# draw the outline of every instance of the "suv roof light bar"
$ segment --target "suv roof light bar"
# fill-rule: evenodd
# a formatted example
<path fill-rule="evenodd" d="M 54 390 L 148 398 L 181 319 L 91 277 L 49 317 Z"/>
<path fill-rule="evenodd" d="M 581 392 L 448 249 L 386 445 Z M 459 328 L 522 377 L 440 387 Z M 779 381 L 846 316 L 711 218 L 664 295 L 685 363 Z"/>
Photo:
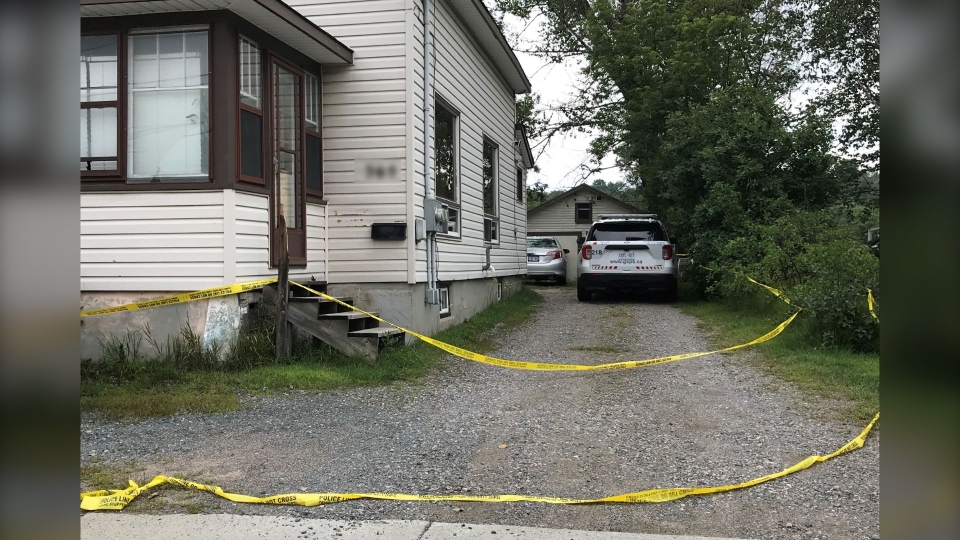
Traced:
<path fill-rule="evenodd" d="M 650 219 L 655 220 L 659 217 L 655 214 L 602 214 L 597 218 L 600 220 L 625 219 Z"/>

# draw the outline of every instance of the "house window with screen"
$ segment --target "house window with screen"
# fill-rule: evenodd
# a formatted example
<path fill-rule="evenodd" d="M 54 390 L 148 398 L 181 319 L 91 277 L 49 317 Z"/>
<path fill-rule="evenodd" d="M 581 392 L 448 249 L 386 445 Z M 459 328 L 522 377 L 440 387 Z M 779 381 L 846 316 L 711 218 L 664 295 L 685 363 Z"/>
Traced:
<path fill-rule="evenodd" d="M 454 237 L 460 235 L 459 173 L 458 158 L 458 115 L 438 100 L 436 104 L 435 123 L 435 144 L 434 173 L 437 198 L 446 212 L 448 221 L 447 230 L 440 232 Z"/>
<path fill-rule="evenodd" d="M 482 166 L 482 181 L 484 228 L 484 241 L 494 243 L 499 242 L 498 231 L 498 206 L 497 201 L 498 191 L 497 187 L 498 171 L 498 149 L 497 145 L 485 137 L 483 143 Z"/>
<path fill-rule="evenodd" d="M 590 224 L 593 222 L 592 215 L 592 203 L 575 203 L 575 222 L 579 224 Z"/>

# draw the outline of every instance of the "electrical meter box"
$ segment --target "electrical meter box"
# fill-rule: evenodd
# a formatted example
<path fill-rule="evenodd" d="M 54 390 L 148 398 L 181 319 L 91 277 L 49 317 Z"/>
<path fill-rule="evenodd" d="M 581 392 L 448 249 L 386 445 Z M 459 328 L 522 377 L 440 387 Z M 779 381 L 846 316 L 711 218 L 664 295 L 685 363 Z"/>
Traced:
<path fill-rule="evenodd" d="M 424 199 L 424 218 L 427 232 L 439 232 L 443 233 L 447 232 L 447 212 L 439 201 L 435 199 Z"/>

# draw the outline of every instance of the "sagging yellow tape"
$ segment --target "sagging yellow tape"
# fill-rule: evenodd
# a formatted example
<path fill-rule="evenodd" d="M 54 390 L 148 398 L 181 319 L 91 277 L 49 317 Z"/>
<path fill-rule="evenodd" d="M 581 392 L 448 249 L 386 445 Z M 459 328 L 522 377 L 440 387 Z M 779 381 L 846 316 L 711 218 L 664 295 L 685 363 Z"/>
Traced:
<path fill-rule="evenodd" d="M 807 469 L 816 463 L 824 462 L 843 454 L 861 448 L 864 444 L 867 436 L 880 417 L 879 411 L 873 419 L 858 436 L 832 453 L 825 455 L 813 455 L 781 471 L 740 483 L 713 487 L 686 487 L 648 490 L 593 499 L 580 499 L 506 494 L 502 495 L 433 495 L 386 493 L 291 493 L 260 497 L 225 492 L 218 486 L 202 484 L 174 477 L 158 476 L 142 487 L 131 480 L 127 489 L 93 491 L 80 494 L 80 508 L 89 511 L 122 509 L 145 491 L 164 484 L 209 492 L 234 502 L 258 504 L 314 506 L 331 503 L 363 499 L 409 501 L 505 502 L 534 502 L 554 504 L 643 503 L 659 503 L 697 495 L 713 494 L 747 488 Z"/>
<path fill-rule="evenodd" d="M 324 293 L 320 292 L 291 280 L 290 283 L 324 299 L 337 303 L 414 336 L 423 341 L 458 357 L 487 364 L 513 369 L 543 371 L 586 371 L 627 369 L 671 362 L 740 349 L 766 342 L 780 334 L 799 314 L 799 310 L 768 333 L 749 342 L 711 351 L 680 354 L 643 360 L 633 360 L 595 365 L 563 364 L 521 361 L 502 359 L 473 352 L 432 338 L 400 326 Z"/>
<path fill-rule="evenodd" d="M 205 299 L 230 295 L 257 289 L 269 284 L 277 282 L 277 278 L 273 278 L 212 288 L 186 293 L 140 302 L 133 303 L 107 308 L 83 311 L 79 313 L 81 317 L 98 315 L 143 309 L 190 302 Z"/>
<path fill-rule="evenodd" d="M 867 294 L 868 306 L 869 310 L 872 317 L 879 322 L 879 319 L 875 312 L 876 301 L 874 297 L 871 289 L 867 288 L 868 296 Z"/>

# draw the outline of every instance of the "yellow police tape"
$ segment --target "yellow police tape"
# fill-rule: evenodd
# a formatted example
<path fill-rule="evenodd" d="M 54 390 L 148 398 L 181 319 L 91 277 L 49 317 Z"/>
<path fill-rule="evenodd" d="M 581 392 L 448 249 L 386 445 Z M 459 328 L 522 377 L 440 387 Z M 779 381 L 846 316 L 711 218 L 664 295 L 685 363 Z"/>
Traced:
<path fill-rule="evenodd" d="M 324 293 L 320 292 L 291 280 L 290 283 L 323 298 L 337 303 L 414 336 L 423 341 L 458 357 L 491 365 L 514 369 L 542 371 L 589 371 L 627 369 L 666 363 L 740 349 L 765 342 L 779 335 L 799 315 L 800 309 L 769 332 L 749 342 L 711 351 L 688 353 L 641 360 L 632 360 L 596 365 L 564 364 L 507 360 L 476 353 L 435 339 L 400 326 Z M 263 287 L 265 285 L 275 283 L 278 279 L 268 279 L 217 287 L 151 300 L 112 307 L 80 312 L 82 317 L 142 309 L 182 303 L 240 293 Z M 781 291 L 746 277 L 752 282 L 766 289 L 788 304 L 791 302 Z"/>
<path fill-rule="evenodd" d="M 260 288 L 268 284 L 274 283 L 278 280 L 274 278 L 212 288 L 155 299 L 147 301 L 133 303 L 107 308 L 84 311 L 80 312 L 81 317 L 144 309 L 156 307 L 190 302 L 199 300 L 236 294 Z"/>
<path fill-rule="evenodd" d="M 749 342 L 720 349 L 704 352 L 688 353 L 643 360 L 633 360 L 595 365 L 563 364 L 507 360 L 476 353 L 432 338 L 400 326 L 324 293 L 315 290 L 291 280 L 290 283 L 329 301 L 335 302 L 343 306 L 394 327 L 434 346 L 461 358 L 492 365 L 513 369 L 543 371 L 585 371 L 627 369 L 666 363 L 740 349 L 765 342 L 779 335 L 799 314 L 800 309 L 769 332 Z M 785 302 L 790 302 L 779 290 L 760 284 L 773 292 Z"/>
<path fill-rule="evenodd" d="M 868 302 L 868 307 L 871 315 L 879 324 L 879 319 L 875 312 L 876 301 L 874 297 L 871 289 L 867 288 L 868 294 L 867 298 Z"/>
<path fill-rule="evenodd" d="M 234 502 L 260 504 L 314 506 L 331 503 L 362 499 L 414 501 L 503 502 L 535 502 L 555 504 L 642 503 L 659 503 L 696 495 L 712 494 L 736 490 L 758 485 L 808 468 L 817 463 L 825 461 L 862 447 L 868 434 L 880 417 L 879 412 L 857 437 L 830 454 L 810 456 L 792 466 L 775 473 L 740 483 L 714 487 L 690 487 L 654 489 L 593 499 L 580 499 L 517 495 L 429 495 L 374 492 L 370 493 L 291 493 L 260 497 L 224 492 L 221 487 L 197 483 L 175 477 L 157 476 L 143 487 L 130 480 L 126 489 L 92 491 L 79 494 L 81 510 L 121 510 L 143 492 L 155 487 L 166 484 L 209 492 Z"/>

